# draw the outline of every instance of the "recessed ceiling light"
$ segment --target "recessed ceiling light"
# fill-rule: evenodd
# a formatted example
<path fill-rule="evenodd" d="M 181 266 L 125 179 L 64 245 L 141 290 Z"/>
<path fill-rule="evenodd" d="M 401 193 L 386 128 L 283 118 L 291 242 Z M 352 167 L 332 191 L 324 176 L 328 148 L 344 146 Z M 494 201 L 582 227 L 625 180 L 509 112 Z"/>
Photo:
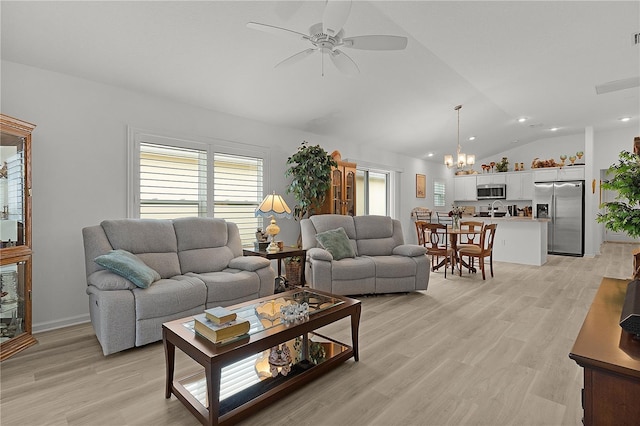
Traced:
<path fill-rule="evenodd" d="M 432 152 L 430 152 L 426 155 L 429 157 L 433 157 L 434 155 L 434 153 Z"/>
<path fill-rule="evenodd" d="M 475 136 L 471 136 L 467 139 L 470 141 L 472 141 L 476 139 L 476 138 Z"/>
<path fill-rule="evenodd" d="M 549 129 L 550 131 L 554 132 L 560 129 L 557 127 L 553 127 Z"/>
<path fill-rule="evenodd" d="M 622 122 L 627 122 L 631 120 L 631 117 L 624 117 L 617 119 Z"/>
<path fill-rule="evenodd" d="M 520 123 L 522 123 L 526 121 L 528 119 L 525 117 L 521 117 L 516 120 Z"/>

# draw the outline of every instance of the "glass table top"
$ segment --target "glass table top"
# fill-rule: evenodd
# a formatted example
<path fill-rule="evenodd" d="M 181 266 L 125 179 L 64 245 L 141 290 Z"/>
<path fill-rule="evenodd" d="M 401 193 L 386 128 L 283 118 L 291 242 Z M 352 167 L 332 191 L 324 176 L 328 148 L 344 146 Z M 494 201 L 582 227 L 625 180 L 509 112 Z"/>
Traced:
<path fill-rule="evenodd" d="M 294 307 L 306 304 L 309 316 L 338 305 L 345 303 L 341 299 L 317 293 L 312 290 L 302 289 L 294 293 L 285 295 L 275 294 L 272 299 L 252 304 L 236 309 L 231 310 L 237 314 L 238 318 L 242 318 L 250 321 L 250 328 L 248 335 L 254 334 L 282 324 L 286 323 L 281 313 L 281 308 L 289 306 Z M 193 331 L 193 320 L 184 323 L 184 326 Z"/>

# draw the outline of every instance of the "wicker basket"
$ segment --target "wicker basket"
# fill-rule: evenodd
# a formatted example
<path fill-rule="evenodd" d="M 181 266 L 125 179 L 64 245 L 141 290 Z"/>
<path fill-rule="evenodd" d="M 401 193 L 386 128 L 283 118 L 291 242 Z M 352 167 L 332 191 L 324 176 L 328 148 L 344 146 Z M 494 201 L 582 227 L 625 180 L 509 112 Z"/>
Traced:
<path fill-rule="evenodd" d="M 285 272 L 288 283 L 288 287 L 301 286 L 301 281 L 302 263 L 298 261 L 298 262 L 291 261 L 289 262 L 285 262 Z"/>

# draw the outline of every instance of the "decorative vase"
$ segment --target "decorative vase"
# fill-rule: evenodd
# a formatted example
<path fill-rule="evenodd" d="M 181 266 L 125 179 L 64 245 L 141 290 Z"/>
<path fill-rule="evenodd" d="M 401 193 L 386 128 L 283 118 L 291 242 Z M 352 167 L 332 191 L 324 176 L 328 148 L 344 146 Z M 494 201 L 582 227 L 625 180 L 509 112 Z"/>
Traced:
<path fill-rule="evenodd" d="M 460 229 L 460 217 L 457 215 L 453 215 L 452 220 L 452 227 L 455 231 L 456 230 Z"/>

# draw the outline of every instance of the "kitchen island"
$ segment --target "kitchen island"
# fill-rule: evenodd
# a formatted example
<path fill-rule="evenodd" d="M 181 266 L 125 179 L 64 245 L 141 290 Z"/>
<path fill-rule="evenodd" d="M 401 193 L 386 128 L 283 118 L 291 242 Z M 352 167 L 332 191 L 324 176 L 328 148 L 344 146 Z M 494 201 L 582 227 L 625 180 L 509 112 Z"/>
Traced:
<path fill-rule="evenodd" d="M 547 240 L 548 234 L 547 227 L 550 220 L 546 218 L 518 217 L 479 217 L 463 216 L 462 220 L 468 220 L 481 221 L 486 224 L 495 223 L 498 225 L 496 231 L 493 249 L 493 259 L 496 261 L 539 266 L 544 265 L 547 261 L 547 255 L 548 247 Z"/>

